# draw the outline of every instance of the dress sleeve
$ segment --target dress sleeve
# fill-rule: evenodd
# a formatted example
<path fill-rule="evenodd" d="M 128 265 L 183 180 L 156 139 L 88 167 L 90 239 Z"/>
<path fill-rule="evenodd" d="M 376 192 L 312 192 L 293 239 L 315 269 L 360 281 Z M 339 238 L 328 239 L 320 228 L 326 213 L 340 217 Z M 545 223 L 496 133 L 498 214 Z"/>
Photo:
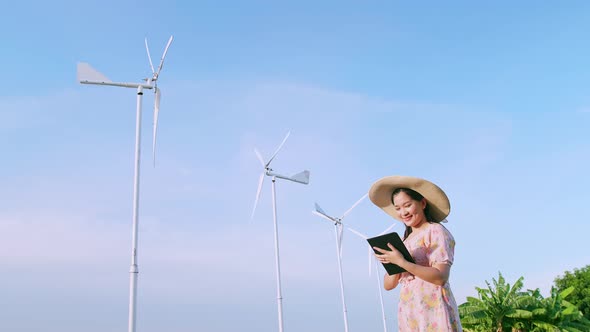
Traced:
<path fill-rule="evenodd" d="M 436 264 L 445 264 L 452 265 L 454 259 L 454 255 L 455 241 L 451 234 L 444 226 L 440 225 L 435 225 L 438 227 L 433 227 L 430 236 L 430 241 L 428 253 L 430 267 Z"/>

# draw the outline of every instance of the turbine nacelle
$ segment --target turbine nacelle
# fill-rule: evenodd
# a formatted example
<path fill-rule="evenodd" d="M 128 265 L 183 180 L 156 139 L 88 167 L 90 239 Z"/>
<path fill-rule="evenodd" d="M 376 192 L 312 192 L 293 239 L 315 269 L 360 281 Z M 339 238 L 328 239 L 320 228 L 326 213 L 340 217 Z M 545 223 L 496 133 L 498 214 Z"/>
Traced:
<path fill-rule="evenodd" d="M 315 209 L 315 210 L 311 212 L 313 213 L 325 219 L 326 219 L 335 223 L 335 225 L 341 224 L 343 219 L 359 204 L 368 196 L 368 193 L 364 195 L 347 210 L 342 216 L 338 217 L 331 216 L 326 213 L 319 205 L 318 203 L 314 203 Z"/>
<path fill-rule="evenodd" d="M 250 219 L 252 220 L 254 216 L 261 193 L 262 188 L 264 181 L 264 176 L 270 176 L 294 182 L 306 185 L 309 184 L 310 171 L 306 170 L 296 174 L 289 176 L 284 175 L 276 172 L 270 167 L 271 162 L 272 162 L 282 148 L 286 141 L 290 135 L 290 132 L 288 132 L 282 141 L 269 160 L 265 162 L 265 161 L 258 149 L 254 148 L 254 151 L 263 169 L 263 170 L 259 178 L 259 182 L 254 205 Z"/>
<path fill-rule="evenodd" d="M 352 207 L 347 210 L 341 217 L 334 217 L 329 215 L 316 203 L 314 202 L 315 210 L 311 212 L 333 223 L 337 228 L 337 245 L 340 256 L 342 252 L 343 225 L 342 220 L 361 202 L 366 198 L 368 194 L 364 194 L 358 201 L 354 203 Z"/>
<path fill-rule="evenodd" d="M 317 215 L 322 218 L 330 222 L 334 223 L 334 225 L 338 225 L 342 224 L 342 220 L 341 218 L 337 218 L 330 216 L 320 207 L 318 203 L 314 203 L 315 209 L 312 213 Z"/>
<path fill-rule="evenodd" d="M 267 176 L 271 176 L 303 184 L 307 185 L 308 184 L 309 184 L 310 173 L 307 169 L 299 173 L 295 174 L 291 176 L 287 176 L 276 173 L 271 169 L 267 169 L 265 173 Z"/>
<path fill-rule="evenodd" d="M 78 80 L 81 84 L 104 85 L 139 89 L 140 87 L 144 89 L 153 89 L 155 94 L 154 103 L 153 128 L 153 139 L 152 143 L 153 157 L 153 163 L 155 168 L 156 146 L 157 130 L 161 96 L 161 91 L 157 86 L 157 80 L 162 69 L 167 52 L 173 40 L 173 36 L 171 35 L 165 48 L 158 67 L 155 71 L 151 58 L 146 37 L 145 44 L 150 66 L 152 73 L 151 77 L 143 79 L 144 83 L 113 82 L 104 75 L 87 63 L 78 63 L 77 68 L 77 76 Z"/>
<path fill-rule="evenodd" d="M 109 79 L 103 74 L 94 68 L 90 64 L 83 62 L 79 62 L 77 65 L 77 78 L 80 84 L 102 85 L 123 87 L 130 88 L 136 88 L 141 87 L 145 89 L 152 89 L 155 87 L 150 84 L 135 83 L 129 82 L 114 82 Z"/>

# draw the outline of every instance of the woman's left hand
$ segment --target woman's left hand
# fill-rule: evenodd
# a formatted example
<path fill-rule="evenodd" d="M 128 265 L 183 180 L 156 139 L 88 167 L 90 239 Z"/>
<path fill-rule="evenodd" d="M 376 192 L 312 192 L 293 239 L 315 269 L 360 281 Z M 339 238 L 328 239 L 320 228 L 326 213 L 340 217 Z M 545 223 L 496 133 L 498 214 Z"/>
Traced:
<path fill-rule="evenodd" d="M 374 254 L 381 263 L 390 263 L 398 265 L 400 265 L 405 259 L 401 253 L 392 245 L 388 242 L 388 248 L 389 246 L 390 250 L 386 250 L 376 247 L 372 247 L 376 250 L 382 254 Z"/>

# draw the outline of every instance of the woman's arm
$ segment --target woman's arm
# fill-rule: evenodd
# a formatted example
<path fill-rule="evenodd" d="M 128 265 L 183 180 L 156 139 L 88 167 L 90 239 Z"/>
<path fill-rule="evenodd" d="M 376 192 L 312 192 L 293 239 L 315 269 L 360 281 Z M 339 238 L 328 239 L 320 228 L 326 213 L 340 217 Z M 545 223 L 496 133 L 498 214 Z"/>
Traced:
<path fill-rule="evenodd" d="M 396 264 L 415 276 L 421 279 L 429 282 L 439 286 L 442 286 L 448 281 L 450 272 L 450 265 L 446 264 L 436 264 L 431 267 L 423 266 L 404 260 L 400 264 Z"/>
<path fill-rule="evenodd" d="M 401 274 L 390 275 L 386 273 L 384 277 L 384 289 L 388 291 L 393 289 L 396 288 L 399 282 L 400 276 Z"/>
<path fill-rule="evenodd" d="M 431 267 L 418 265 L 419 264 L 412 263 L 406 260 L 401 253 L 390 244 L 388 244 L 389 250 L 384 250 L 377 247 L 373 248 L 382 254 L 376 254 L 376 257 L 383 263 L 389 263 L 396 264 L 415 276 L 421 279 L 440 286 L 444 285 L 448 280 L 450 272 L 450 265 L 446 264 L 435 264 Z M 391 285 L 397 286 L 397 283 L 391 283 Z"/>

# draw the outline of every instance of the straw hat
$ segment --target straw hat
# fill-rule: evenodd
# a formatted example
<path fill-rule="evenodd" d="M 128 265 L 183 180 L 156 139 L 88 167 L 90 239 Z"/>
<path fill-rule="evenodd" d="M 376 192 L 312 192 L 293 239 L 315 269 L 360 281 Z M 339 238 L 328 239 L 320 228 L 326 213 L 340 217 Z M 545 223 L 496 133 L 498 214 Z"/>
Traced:
<path fill-rule="evenodd" d="M 444 191 L 436 185 L 424 179 L 413 177 L 396 175 L 385 177 L 375 182 L 369 190 L 369 196 L 372 202 L 394 218 L 400 220 L 393 205 L 392 196 L 393 191 L 398 188 L 406 188 L 411 189 L 419 193 L 427 200 L 430 214 L 434 221 L 439 222 L 443 221 L 450 214 L 450 203 L 448 198 Z"/>

